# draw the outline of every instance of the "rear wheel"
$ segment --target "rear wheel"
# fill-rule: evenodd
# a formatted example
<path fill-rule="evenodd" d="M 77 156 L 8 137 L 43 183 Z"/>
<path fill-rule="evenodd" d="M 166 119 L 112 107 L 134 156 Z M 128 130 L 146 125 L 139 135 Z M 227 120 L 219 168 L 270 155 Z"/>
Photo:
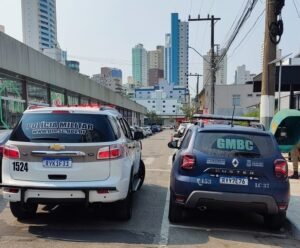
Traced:
<path fill-rule="evenodd" d="M 169 210 L 169 221 L 175 223 L 176 223 L 184 221 L 184 208 L 181 206 L 175 203 L 175 198 L 173 193 L 171 191 L 170 195 Z"/>
<path fill-rule="evenodd" d="M 286 219 L 286 212 L 280 212 L 280 213 L 272 215 L 266 215 L 265 214 L 264 219 L 266 226 L 272 229 L 277 230 L 281 228 L 284 224 Z"/>
<path fill-rule="evenodd" d="M 20 220 L 24 219 L 28 219 L 33 218 L 36 214 L 38 204 L 32 203 L 23 203 L 23 204 L 20 202 L 10 202 L 10 209 L 12 213 L 16 218 Z"/>
<path fill-rule="evenodd" d="M 143 161 L 141 160 L 140 159 L 140 164 L 138 174 L 138 178 L 141 180 L 139 185 L 137 189 L 138 190 L 142 187 L 145 177 L 145 172 L 146 174 L 145 169 L 145 165 Z"/>

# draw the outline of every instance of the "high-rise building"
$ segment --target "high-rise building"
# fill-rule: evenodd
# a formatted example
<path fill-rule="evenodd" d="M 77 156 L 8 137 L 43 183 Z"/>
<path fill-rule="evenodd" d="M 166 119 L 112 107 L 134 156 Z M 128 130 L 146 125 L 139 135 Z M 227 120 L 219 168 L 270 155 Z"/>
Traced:
<path fill-rule="evenodd" d="M 58 47 L 57 38 L 56 10 L 56 0 L 22 0 L 22 16 L 23 36 L 23 40 L 25 44 L 37 50 L 42 51 L 45 49 L 54 48 Z"/>
<path fill-rule="evenodd" d="M 238 84 L 244 84 L 249 81 L 252 81 L 253 77 L 253 76 L 254 75 L 249 73 L 251 72 L 246 70 L 246 66 L 244 65 L 240 66 L 238 66 L 235 72 L 235 82 L 233 83 Z"/>
<path fill-rule="evenodd" d="M 146 86 L 148 85 L 148 73 L 147 56 L 147 52 L 145 48 L 144 49 L 143 44 L 139 44 L 132 48 L 132 72 L 134 83 L 139 84 Z"/>
<path fill-rule="evenodd" d="M 169 33 L 165 35 L 165 43 L 164 60 L 164 79 L 168 82 L 172 81 L 171 80 L 171 33 L 170 35 Z"/>
<path fill-rule="evenodd" d="M 170 83 L 176 85 L 180 85 L 188 87 L 188 49 L 189 33 L 189 29 L 188 22 L 181 22 L 178 17 L 178 13 L 172 13 L 171 16 L 171 64 L 170 68 L 171 72 Z"/>
<path fill-rule="evenodd" d="M 6 33 L 5 32 L 5 26 L 1 25 L 0 26 L 0 32 Z"/>
<path fill-rule="evenodd" d="M 122 72 L 120 69 L 107 67 L 103 67 L 101 68 L 101 72 L 100 74 L 96 74 L 91 77 L 91 79 L 95 81 L 105 87 L 108 88 L 113 91 L 119 93 L 123 93 L 122 80 Z"/>
<path fill-rule="evenodd" d="M 215 84 L 219 85 L 226 84 L 227 82 L 227 58 L 226 54 L 225 56 L 219 64 L 219 60 L 220 60 L 222 54 L 224 51 L 224 49 L 219 50 L 219 49 L 215 51 L 215 59 L 216 63 L 218 66 L 216 74 L 216 79 Z M 207 53 L 208 54 L 203 56 L 203 79 L 204 85 L 212 83 L 211 82 L 211 51 L 210 51 Z"/>
<path fill-rule="evenodd" d="M 160 80 L 164 78 L 164 70 L 163 72 L 164 66 L 164 47 L 162 46 L 157 46 L 156 50 L 152 51 L 149 51 L 147 55 L 148 57 L 148 85 L 151 86 L 157 84 Z"/>

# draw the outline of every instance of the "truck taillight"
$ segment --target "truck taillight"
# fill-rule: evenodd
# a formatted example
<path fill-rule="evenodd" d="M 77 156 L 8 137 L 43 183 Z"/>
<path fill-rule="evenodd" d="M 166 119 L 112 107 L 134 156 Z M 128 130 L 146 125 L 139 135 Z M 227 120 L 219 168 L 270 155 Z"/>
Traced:
<path fill-rule="evenodd" d="M 182 160 L 181 166 L 180 166 L 182 169 L 189 170 L 193 169 L 195 165 L 195 157 L 192 155 L 183 155 Z"/>
<path fill-rule="evenodd" d="M 20 157 L 20 153 L 18 147 L 11 145 L 5 145 L 3 151 L 3 157 L 11 159 L 19 159 Z"/>
<path fill-rule="evenodd" d="M 102 147 L 98 150 L 97 157 L 98 160 L 115 159 L 121 157 L 123 154 L 123 147 L 120 145 L 109 145 L 111 146 Z"/>
<path fill-rule="evenodd" d="M 282 159 L 278 159 L 274 161 L 274 168 L 275 176 L 279 178 L 286 178 L 288 175 L 288 166 L 286 160 Z"/>

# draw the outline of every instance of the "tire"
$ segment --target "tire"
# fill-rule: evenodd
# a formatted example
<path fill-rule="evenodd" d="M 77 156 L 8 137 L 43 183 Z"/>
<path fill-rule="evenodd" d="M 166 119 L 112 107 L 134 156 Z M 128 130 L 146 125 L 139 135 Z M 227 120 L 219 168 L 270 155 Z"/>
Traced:
<path fill-rule="evenodd" d="M 176 223 L 183 222 L 185 218 L 184 217 L 184 208 L 181 206 L 175 203 L 175 198 L 172 192 L 170 193 L 169 210 L 169 221 L 173 223 Z"/>
<path fill-rule="evenodd" d="M 142 187 L 145 177 L 145 173 L 146 173 L 145 169 L 145 165 L 143 161 L 141 160 L 140 159 L 140 164 L 139 168 L 138 175 L 137 175 L 140 180 L 141 178 L 141 181 L 137 189 L 138 190 L 140 190 L 141 186 Z"/>
<path fill-rule="evenodd" d="M 286 212 L 281 212 L 275 215 L 265 215 L 264 218 L 265 225 L 269 228 L 275 230 L 279 230 L 284 225 L 286 218 Z"/>
<path fill-rule="evenodd" d="M 132 197 L 132 175 L 131 177 L 130 183 L 129 185 L 127 197 L 125 199 L 117 201 L 118 202 L 114 203 L 114 214 L 117 219 L 123 221 L 127 221 L 131 219 L 132 215 Z"/>
<path fill-rule="evenodd" d="M 23 204 L 20 202 L 10 202 L 10 209 L 12 213 L 14 216 L 15 217 L 20 220 L 29 219 L 35 217 L 38 205 L 39 204 L 29 203 L 23 203 Z"/>

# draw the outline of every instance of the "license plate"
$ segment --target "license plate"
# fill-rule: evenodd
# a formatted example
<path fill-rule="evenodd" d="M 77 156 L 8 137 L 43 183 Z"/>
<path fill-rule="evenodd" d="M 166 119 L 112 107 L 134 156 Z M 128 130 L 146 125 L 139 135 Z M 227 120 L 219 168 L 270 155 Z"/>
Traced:
<path fill-rule="evenodd" d="M 44 168 L 71 168 L 72 166 L 72 160 L 69 158 L 44 158 L 42 162 Z"/>
<path fill-rule="evenodd" d="M 244 177 L 220 177 L 220 184 L 236 185 L 240 185 L 247 186 L 248 184 L 248 178 Z"/>

